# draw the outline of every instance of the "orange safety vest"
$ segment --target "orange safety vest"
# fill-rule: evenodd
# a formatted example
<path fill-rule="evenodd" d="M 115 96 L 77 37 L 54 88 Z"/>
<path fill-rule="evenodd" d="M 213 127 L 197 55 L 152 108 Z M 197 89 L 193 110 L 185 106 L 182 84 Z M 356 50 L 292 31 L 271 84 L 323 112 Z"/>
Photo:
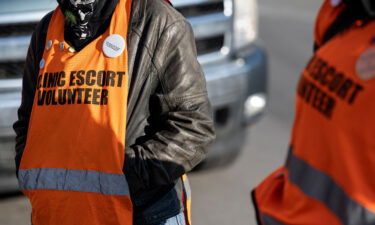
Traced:
<path fill-rule="evenodd" d="M 64 17 L 59 7 L 55 10 L 50 22 L 46 39 L 46 47 L 40 65 L 40 70 L 37 79 L 37 88 L 32 110 L 27 140 L 19 171 L 19 180 L 20 188 L 30 200 L 32 207 L 32 224 L 37 225 L 132 225 L 132 205 L 128 185 L 123 170 L 124 166 L 126 118 L 128 87 L 128 57 L 125 40 L 127 36 L 131 5 L 131 0 L 120 0 L 113 15 L 110 26 L 107 31 L 80 51 L 75 52 L 64 39 Z"/>
<path fill-rule="evenodd" d="M 375 225 L 375 183 L 373 177 L 375 170 L 375 104 L 372 104 L 375 94 L 375 21 L 371 21 L 363 27 L 353 26 L 342 34 L 336 36 L 318 49 L 304 71 L 297 88 L 296 115 L 291 142 L 291 148 L 286 164 L 268 177 L 253 191 L 253 198 L 257 209 L 258 223 L 264 225 Z"/>

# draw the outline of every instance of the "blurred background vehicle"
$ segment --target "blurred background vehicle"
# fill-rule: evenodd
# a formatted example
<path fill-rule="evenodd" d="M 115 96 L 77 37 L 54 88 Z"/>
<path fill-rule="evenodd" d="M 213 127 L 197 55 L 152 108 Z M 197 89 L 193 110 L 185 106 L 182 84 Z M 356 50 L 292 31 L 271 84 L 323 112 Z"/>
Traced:
<path fill-rule="evenodd" d="M 256 0 L 171 0 L 172 4 L 184 15 L 191 24 L 195 33 L 198 56 L 206 75 L 208 92 L 212 104 L 217 134 L 217 138 L 207 159 L 200 168 L 213 168 L 226 165 L 233 161 L 240 152 L 245 140 L 245 130 L 248 125 L 252 125 L 264 112 L 266 105 L 267 58 L 264 49 L 256 43 L 258 31 L 258 9 Z M 38 21 L 48 12 L 56 7 L 56 0 L 14 0 L 10 1 L 0 0 L 0 192 L 13 191 L 17 189 L 17 184 L 14 174 L 14 133 L 11 127 L 17 117 L 17 109 L 20 104 L 21 81 L 24 62 L 31 35 Z"/>

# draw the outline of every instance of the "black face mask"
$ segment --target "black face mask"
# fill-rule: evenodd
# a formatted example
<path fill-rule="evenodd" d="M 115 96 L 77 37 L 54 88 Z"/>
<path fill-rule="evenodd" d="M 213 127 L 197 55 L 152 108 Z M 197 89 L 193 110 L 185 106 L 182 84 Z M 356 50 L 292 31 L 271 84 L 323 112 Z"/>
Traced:
<path fill-rule="evenodd" d="M 67 30 L 78 39 L 81 40 L 89 39 L 93 35 L 91 30 L 89 26 L 89 22 L 95 13 L 98 7 L 99 0 L 57 0 L 65 17 L 65 30 Z"/>
<path fill-rule="evenodd" d="M 65 17 L 64 37 L 67 42 L 74 47 L 76 51 L 80 51 L 82 49 L 93 40 L 105 32 L 109 25 L 111 20 L 112 15 L 119 1 L 120 0 L 57 0 L 63 13 Z"/>
<path fill-rule="evenodd" d="M 347 5 L 351 7 L 356 6 L 361 6 L 370 17 L 375 17 L 375 0 L 343 0 Z"/>
<path fill-rule="evenodd" d="M 362 0 L 364 6 L 369 15 L 373 17 L 375 16 L 375 0 Z"/>

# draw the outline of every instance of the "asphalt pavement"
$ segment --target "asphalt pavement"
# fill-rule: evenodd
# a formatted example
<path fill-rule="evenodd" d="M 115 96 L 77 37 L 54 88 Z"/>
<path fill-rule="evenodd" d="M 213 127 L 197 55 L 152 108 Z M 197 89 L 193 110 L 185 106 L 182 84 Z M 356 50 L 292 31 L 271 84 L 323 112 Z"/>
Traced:
<path fill-rule="evenodd" d="M 269 89 L 270 95 L 269 108 L 265 117 L 257 124 L 247 130 L 247 140 L 244 146 L 243 152 L 233 165 L 225 168 L 194 173 L 190 175 L 190 179 L 193 192 L 193 225 L 255 225 L 254 214 L 250 198 L 250 190 L 268 174 L 281 165 L 285 159 L 293 119 L 294 105 L 294 90 L 301 71 L 312 53 L 313 39 L 313 22 L 321 0 L 259 0 L 260 8 L 260 39 L 268 51 L 270 62 L 270 70 Z M 0 225 L 30 225 L 30 208 L 28 202 L 24 197 L 16 195 L 0 196 Z"/>

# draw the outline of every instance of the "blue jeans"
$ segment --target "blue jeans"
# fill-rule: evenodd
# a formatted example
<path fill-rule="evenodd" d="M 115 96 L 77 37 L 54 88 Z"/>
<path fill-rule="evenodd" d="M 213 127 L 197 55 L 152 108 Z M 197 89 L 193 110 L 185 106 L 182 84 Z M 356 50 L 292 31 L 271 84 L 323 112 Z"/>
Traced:
<path fill-rule="evenodd" d="M 157 225 L 186 225 L 185 221 L 185 217 L 183 212 L 181 212 L 181 213 L 176 216 L 175 216 L 164 221 Z"/>

